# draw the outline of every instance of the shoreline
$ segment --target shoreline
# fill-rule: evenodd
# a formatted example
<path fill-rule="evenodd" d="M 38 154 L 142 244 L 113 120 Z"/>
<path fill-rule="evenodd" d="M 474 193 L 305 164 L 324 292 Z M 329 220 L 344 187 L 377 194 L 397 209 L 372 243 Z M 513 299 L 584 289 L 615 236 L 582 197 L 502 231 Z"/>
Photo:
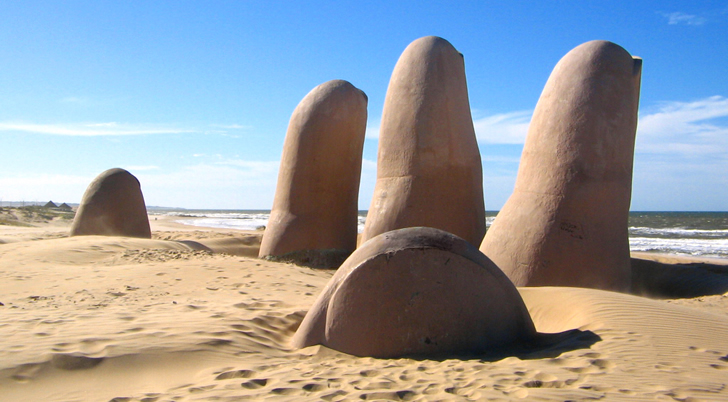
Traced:
<path fill-rule="evenodd" d="M 184 231 L 207 230 L 215 232 L 236 232 L 250 234 L 258 234 L 262 235 L 263 230 L 246 230 L 231 228 L 223 228 L 211 226 L 197 225 L 189 225 L 177 222 L 187 220 L 199 220 L 199 218 L 162 215 L 149 215 L 150 225 L 153 231 L 171 231 L 169 230 Z M 650 260 L 668 264 L 678 264 L 705 263 L 723 265 L 728 265 L 728 258 L 694 256 L 682 254 L 674 254 L 657 252 L 631 251 L 631 257 Z"/>
<path fill-rule="evenodd" d="M 220 234 L 231 233 L 262 236 L 264 230 L 248 230 L 233 228 L 224 228 L 212 226 L 182 224 L 178 221 L 193 220 L 200 220 L 196 217 L 147 214 L 152 232 L 192 232 L 207 231 Z M 0 225 L 0 244 L 31 238 L 44 238 L 38 235 L 39 232 L 47 232 L 45 237 L 61 237 L 69 232 L 71 221 L 55 221 L 30 227 Z M 631 257 L 668 264 L 688 264 L 703 263 L 721 265 L 728 265 L 728 258 L 722 258 L 710 256 L 695 256 L 683 254 L 674 254 L 657 252 L 631 251 Z"/>

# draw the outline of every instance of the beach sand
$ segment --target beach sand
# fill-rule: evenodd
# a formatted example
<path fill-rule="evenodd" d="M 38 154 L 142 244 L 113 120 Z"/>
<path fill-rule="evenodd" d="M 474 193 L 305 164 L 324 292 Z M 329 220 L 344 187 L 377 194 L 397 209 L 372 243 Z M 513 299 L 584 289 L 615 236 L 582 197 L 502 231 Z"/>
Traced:
<path fill-rule="evenodd" d="M 359 358 L 319 346 L 293 351 L 287 344 L 306 312 L 334 272 L 265 261 L 255 258 L 262 233 L 220 229 L 203 229 L 173 222 L 182 218 L 150 216 L 153 239 L 93 236 L 67 237 L 70 222 L 32 223 L 36 226 L 0 226 L 0 401 L 221 401 L 270 399 L 281 400 L 590 400 L 728 400 L 728 296 L 724 293 L 699 297 L 655 299 L 633 295 L 578 288 L 519 288 L 539 332 L 582 331 L 547 349 L 527 352 L 502 351 L 486 356 L 446 356 L 436 359 L 407 358 L 393 359 Z M 728 278 L 726 260 L 709 261 L 714 265 L 687 265 L 698 260 L 642 254 L 637 258 L 676 265 L 680 279 L 670 289 L 678 293 L 691 285 L 692 272 Z M 660 267 L 644 263 L 643 282 Z"/>

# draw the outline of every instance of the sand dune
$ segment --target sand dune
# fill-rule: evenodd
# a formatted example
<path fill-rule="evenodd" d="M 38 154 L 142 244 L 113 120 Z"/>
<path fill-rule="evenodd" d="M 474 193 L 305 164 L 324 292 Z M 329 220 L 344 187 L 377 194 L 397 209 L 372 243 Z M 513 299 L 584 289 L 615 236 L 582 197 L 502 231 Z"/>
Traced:
<path fill-rule="evenodd" d="M 281 400 L 586 400 L 727 400 L 728 392 L 728 297 L 724 294 L 686 299 L 654 300 L 638 296 L 578 288 L 519 288 L 539 332 L 556 332 L 580 329 L 551 347 L 528 352 L 497 351 L 487 356 L 445 356 L 439 359 L 388 359 L 358 358 L 319 346 L 293 351 L 288 342 L 306 312 L 333 273 L 241 256 L 259 244 L 260 232 L 188 230 L 152 220 L 153 239 L 92 236 L 69 238 L 52 228 L 0 228 L 0 255 L 0 401 L 153 401 L 270 399 Z"/>

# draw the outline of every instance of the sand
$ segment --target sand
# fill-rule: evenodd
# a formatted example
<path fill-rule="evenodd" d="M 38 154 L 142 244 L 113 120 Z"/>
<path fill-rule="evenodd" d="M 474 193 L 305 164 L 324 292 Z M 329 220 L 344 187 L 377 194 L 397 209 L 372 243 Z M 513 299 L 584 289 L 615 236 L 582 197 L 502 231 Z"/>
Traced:
<path fill-rule="evenodd" d="M 539 332 L 558 332 L 576 328 L 582 331 L 545 350 L 525 352 L 503 351 L 486 356 L 444 356 L 438 359 L 388 359 L 358 358 L 319 346 L 292 351 L 288 342 L 308 309 L 333 273 L 256 259 L 261 232 L 196 228 L 172 222 L 182 218 L 150 217 L 153 239 L 93 236 L 67 237 L 70 221 L 33 222 L 33 226 L 0 225 L 0 401 L 220 401 L 269 399 L 280 400 L 590 400 L 728 400 L 728 296 L 723 294 L 686 299 L 655 300 L 639 296 L 579 288 L 519 288 Z M 673 257 L 643 255 L 639 258 L 669 259 Z"/>

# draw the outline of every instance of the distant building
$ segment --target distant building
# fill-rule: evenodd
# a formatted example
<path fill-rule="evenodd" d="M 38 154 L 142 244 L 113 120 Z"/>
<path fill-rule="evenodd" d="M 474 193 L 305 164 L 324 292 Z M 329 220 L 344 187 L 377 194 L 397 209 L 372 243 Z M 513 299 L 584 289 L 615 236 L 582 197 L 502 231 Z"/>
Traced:
<path fill-rule="evenodd" d="M 72 207 L 65 203 L 62 203 L 59 207 L 58 205 L 58 209 L 65 211 L 71 211 L 72 209 Z"/>
<path fill-rule="evenodd" d="M 54 203 L 51 201 L 50 201 L 43 206 L 46 208 L 58 208 L 58 206 Z"/>

